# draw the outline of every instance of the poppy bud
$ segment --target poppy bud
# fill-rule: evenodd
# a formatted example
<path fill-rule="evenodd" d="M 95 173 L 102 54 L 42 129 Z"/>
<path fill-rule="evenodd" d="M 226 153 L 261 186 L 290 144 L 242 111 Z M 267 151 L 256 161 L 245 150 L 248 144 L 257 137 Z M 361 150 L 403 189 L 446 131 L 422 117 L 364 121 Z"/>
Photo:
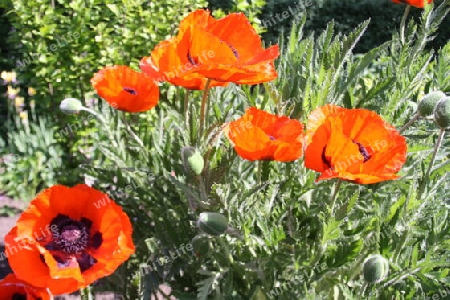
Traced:
<path fill-rule="evenodd" d="M 188 147 L 183 147 L 182 152 L 182 154 L 183 164 L 186 172 L 192 172 L 197 175 L 200 175 L 203 170 L 204 166 L 204 160 L 201 154 L 193 147 L 187 146 Z"/>
<path fill-rule="evenodd" d="M 423 117 L 429 116 L 432 115 L 436 105 L 440 100 L 446 96 L 443 92 L 439 91 L 434 91 L 424 96 L 421 100 L 418 105 L 418 114 Z"/>
<path fill-rule="evenodd" d="M 438 127 L 442 129 L 446 129 L 446 128 L 450 127 L 450 97 L 445 97 L 438 102 L 434 111 L 434 120 Z"/>
<path fill-rule="evenodd" d="M 363 270 L 364 279 L 369 283 L 377 283 L 381 281 L 386 278 L 388 274 L 389 268 L 388 260 L 382 256 L 378 254 L 372 255 L 367 258 L 364 263 Z"/>
<path fill-rule="evenodd" d="M 77 99 L 75 98 L 67 98 L 63 100 L 60 105 L 60 109 L 63 113 L 68 114 L 78 114 L 79 112 L 83 107 L 82 103 Z"/>
<path fill-rule="evenodd" d="M 204 256 L 208 254 L 210 249 L 210 244 L 209 239 L 207 236 L 203 235 L 198 235 L 193 238 L 191 242 L 194 254 L 198 257 Z"/>
<path fill-rule="evenodd" d="M 208 212 L 204 212 L 200 214 L 198 222 L 198 227 L 204 232 L 208 234 L 217 236 L 225 232 L 225 231 L 228 227 L 228 220 L 226 217 L 219 213 Z"/>

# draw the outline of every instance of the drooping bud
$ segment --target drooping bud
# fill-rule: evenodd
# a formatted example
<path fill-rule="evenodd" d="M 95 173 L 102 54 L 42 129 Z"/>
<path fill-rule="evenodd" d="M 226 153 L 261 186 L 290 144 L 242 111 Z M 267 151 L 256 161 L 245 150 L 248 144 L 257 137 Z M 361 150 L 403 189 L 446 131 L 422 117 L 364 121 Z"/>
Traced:
<path fill-rule="evenodd" d="M 387 259 L 377 253 L 376 255 L 372 255 L 367 258 L 364 263 L 363 269 L 363 273 L 365 281 L 369 283 L 377 283 L 381 281 L 387 277 L 389 269 L 389 264 Z"/>
<path fill-rule="evenodd" d="M 63 113 L 68 114 L 78 114 L 80 110 L 84 109 L 82 104 L 78 99 L 74 98 L 65 98 L 60 104 L 60 109 Z"/>
<path fill-rule="evenodd" d="M 445 97 L 438 102 L 434 111 L 434 120 L 437 126 L 444 130 L 450 127 L 450 97 Z"/>
<path fill-rule="evenodd" d="M 204 166 L 204 160 L 202 156 L 194 147 L 187 146 L 182 148 L 182 153 L 183 165 L 185 169 L 186 172 L 192 172 L 196 175 L 200 175 L 202 173 Z"/>
<path fill-rule="evenodd" d="M 424 96 L 420 101 L 418 105 L 418 109 L 417 109 L 420 116 L 425 117 L 432 115 L 437 103 L 443 98 L 446 96 L 444 92 L 438 91 L 434 91 Z"/>
<path fill-rule="evenodd" d="M 208 254 L 210 250 L 210 242 L 208 237 L 204 235 L 201 234 L 194 237 L 191 242 L 192 244 L 193 251 L 196 257 L 200 257 L 204 256 Z"/>
<path fill-rule="evenodd" d="M 219 213 L 209 212 L 204 212 L 200 214 L 198 222 L 198 227 L 204 232 L 211 235 L 217 236 L 225 232 L 225 231 L 228 227 L 228 220 L 226 217 Z"/>

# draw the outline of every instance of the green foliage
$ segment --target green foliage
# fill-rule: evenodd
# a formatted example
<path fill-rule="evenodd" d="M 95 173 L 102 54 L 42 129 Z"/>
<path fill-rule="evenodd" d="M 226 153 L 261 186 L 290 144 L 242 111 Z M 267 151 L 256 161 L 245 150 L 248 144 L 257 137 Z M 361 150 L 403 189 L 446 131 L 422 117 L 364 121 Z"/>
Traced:
<path fill-rule="evenodd" d="M 2 156 L 2 161 L 0 168 L 3 169 L 3 173 L 0 177 L 0 191 L 6 191 L 8 196 L 26 201 L 30 201 L 42 189 L 58 183 L 60 179 L 61 175 L 58 171 L 63 164 L 62 157 L 63 155 L 62 150 L 53 136 L 54 132 L 51 123 L 42 117 L 37 124 L 33 123 L 28 124 L 28 120 L 25 120 L 23 125 L 18 126 L 17 130 L 8 133 L 8 147 L 0 148 L 0 156 Z"/>
<path fill-rule="evenodd" d="M 401 127 L 416 110 L 418 100 L 425 91 L 443 88 L 446 71 L 439 70 L 440 78 L 436 79 L 434 66 L 446 67 L 440 62 L 450 59 L 445 49 L 436 56 L 425 47 L 448 10 L 442 6 L 433 11 L 427 7 L 419 24 L 410 21 L 405 30 L 406 43 L 400 42 L 397 34 L 388 42 L 362 55 L 354 55 L 355 47 L 364 36 L 369 22 L 361 23 L 347 35 L 340 35 L 333 22 L 316 38 L 304 33 L 305 20 L 290 32 L 289 39 L 283 43 L 282 54 L 277 63 L 278 80 L 255 88 L 231 85 L 226 88 L 215 88 L 210 91 L 210 107 L 205 136 L 198 136 L 198 119 L 199 101 L 189 101 L 187 115 L 185 109 L 185 99 L 201 99 L 201 92 L 187 92 L 175 87 L 168 87 L 166 99 L 154 110 L 132 118 L 107 109 L 101 112 L 106 117 L 104 136 L 97 144 L 106 159 L 99 165 L 84 165 L 84 169 L 95 178 L 97 187 L 110 193 L 133 218 L 137 251 L 127 267 L 117 272 L 124 282 L 133 282 L 126 290 L 128 299 L 146 299 L 158 291 L 162 282 L 172 287 L 172 294 L 180 299 L 377 299 L 408 299 L 430 295 L 450 286 L 447 278 L 450 257 L 447 192 L 449 144 L 446 138 L 429 177 L 425 174 L 438 130 L 431 120 L 423 119 L 405 131 L 409 148 L 408 160 L 400 173 L 400 180 L 368 185 L 345 183 L 337 191 L 334 181 L 315 182 L 316 174 L 304 168 L 301 161 L 286 163 L 245 161 L 238 157 L 221 133 L 220 126 L 240 115 L 250 105 L 305 121 L 309 112 L 320 105 L 332 103 L 351 108 L 358 107 L 375 110 L 395 126 Z M 202 212 L 217 212 L 227 217 L 229 224 L 225 234 L 209 238 L 207 251 L 200 257 L 189 251 L 181 253 L 175 260 L 163 258 L 196 239 L 199 233 L 197 221 Z M 365 258 L 373 254 L 380 254 L 389 261 L 389 275 L 379 283 L 369 284 L 364 281 L 362 268 Z M 198 177 L 185 173 L 182 154 L 184 147 L 196 147 L 203 155 L 205 165 Z M 138 138 L 129 135 L 129 130 L 136 131 Z M 113 276 L 111 287 L 118 286 Z M 422 182 L 426 188 L 419 191 Z"/>
<path fill-rule="evenodd" d="M 179 299 L 399 299 L 423 298 L 450 287 L 448 279 L 450 250 L 448 187 L 450 146 L 447 132 L 431 172 L 427 172 L 438 130 L 431 120 L 422 118 L 404 131 L 408 144 L 408 158 L 398 180 L 369 185 L 330 181 L 315 182 L 318 174 L 303 167 L 302 160 L 288 163 L 246 161 L 238 157 L 222 133 L 221 126 L 239 116 L 249 105 L 304 121 L 312 110 L 329 102 L 349 108 L 364 108 L 374 110 L 399 129 L 416 112 L 418 99 L 433 89 L 448 92 L 450 42 L 436 54 L 426 48 L 448 11 L 448 0 L 444 6 L 428 7 L 417 21 L 408 22 L 404 32 L 404 42 L 396 32 L 383 43 L 362 54 L 354 54 L 373 22 L 360 22 L 342 35 L 340 22 L 331 22 L 317 35 L 307 33 L 307 16 L 293 27 L 281 44 L 281 55 L 277 62 L 278 80 L 255 87 L 230 85 L 225 88 L 213 88 L 210 92 L 205 134 L 201 136 L 198 115 L 202 93 L 171 86 L 163 89 L 160 104 L 149 112 L 131 115 L 115 111 L 107 105 L 95 104 L 89 107 L 97 111 L 99 120 L 86 118 L 87 111 L 63 119 L 56 130 L 46 124 L 10 131 L 8 143 L 10 153 L 24 153 L 18 161 L 5 165 L 11 178 L 6 182 L 8 190 L 26 172 L 46 181 L 19 184 L 21 189 L 35 192 L 42 185 L 52 184 L 62 174 L 42 169 L 43 165 L 55 168 L 62 164 L 62 154 L 56 143 L 73 139 L 73 147 L 84 151 L 78 171 L 91 177 L 96 188 L 108 193 L 126 211 L 133 223 L 136 252 L 129 261 L 108 278 L 101 288 L 115 291 L 127 299 L 148 299 L 159 292 L 163 283 L 171 287 L 173 295 Z M 83 32 L 72 43 L 33 63 L 32 70 L 38 71 L 36 80 L 52 85 L 54 98 L 50 97 L 49 108 L 68 95 L 90 99 L 89 79 L 98 67 L 105 64 L 136 64 L 138 59 L 173 30 L 186 7 L 154 3 L 109 3 L 103 7 L 94 1 L 45 3 L 36 0 L 28 5 L 20 1 L 14 2 L 16 26 L 23 26 L 31 31 L 23 39 L 24 49 L 42 49 L 69 32 Z M 364 281 L 363 266 L 365 259 L 371 254 L 380 254 L 388 260 L 389 272 L 379 283 L 370 284 Z M 221 213 L 228 221 L 225 233 L 217 236 L 199 237 L 198 218 L 205 212 Z M 185 150 L 196 148 L 202 156 L 202 164 L 195 173 L 186 171 Z"/>
<path fill-rule="evenodd" d="M 317 34 L 323 31 L 331 20 L 334 20 L 336 30 L 345 34 L 347 34 L 360 23 L 370 18 L 371 22 L 366 33 L 356 47 L 356 52 L 361 53 L 365 53 L 389 40 L 394 32 L 398 29 L 400 21 L 405 5 L 394 4 L 391 0 L 348 0 L 344 1 L 336 0 L 299 1 L 295 0 L 272 0 L 267 2 L 259 18 L 262 24 L 267 23 L 266 31 L 263 35 L 265 41 L 269 43 L 275 43 L 280 35 L 288 35 L 293 21 L 300 19 L 303 15 L 307 15 L 307 22 L 305 26 L 305 30 L 306 36 L 314 32 Z M 437 33 L 435 40 L 431 42 L 428 46 L 437 50 L 447 43 L 450 32 L 450 18 L 447 17 Z M 415 19 L 419 18 L 422 10 L 413 8 L 411 14 Z M 295 13 L 290 13 L 295 7 L 299 7 L 299 3 L 304 3 L 303 8 Z M 289 17 L 282 17 L 283 12 L 289 12 Z M 435 0 L 436 5 L 444 2 L 443 0 Z"/>

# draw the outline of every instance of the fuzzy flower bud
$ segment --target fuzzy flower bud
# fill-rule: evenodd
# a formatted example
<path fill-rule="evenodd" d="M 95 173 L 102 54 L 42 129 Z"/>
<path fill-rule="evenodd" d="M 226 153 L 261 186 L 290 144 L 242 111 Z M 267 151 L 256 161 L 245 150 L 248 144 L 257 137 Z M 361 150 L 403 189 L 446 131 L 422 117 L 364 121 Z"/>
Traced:
<path fill-rule="evenodd" d="M 209 212 L 204 212 L 200 214 L 198 222 L 198 227 L 204 232 L 211 235 L 217 236 L 225 232 L 225 231 L 228 227 L 228 220 L 226 217 L 219 213 Z"/>

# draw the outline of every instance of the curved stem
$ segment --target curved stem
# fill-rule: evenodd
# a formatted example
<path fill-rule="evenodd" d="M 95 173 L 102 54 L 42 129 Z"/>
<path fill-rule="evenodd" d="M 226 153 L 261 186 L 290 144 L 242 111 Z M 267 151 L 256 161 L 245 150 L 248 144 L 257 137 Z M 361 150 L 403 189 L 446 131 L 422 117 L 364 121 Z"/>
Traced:
<path fill-rule="evenodd" d="M 406 44 L 405 43 L 405 36 L 404 36 L 406 21 L 407 17 L 411 8 L 411 6 L 409 5 L 407 5 L 404 12 L 400 25 L 400 40 L 402 45 Z"/>
<path fill-rule="evenodd" d="M 334 191 L 331 200 L 331 206 L 329 210 L 329 216 L 331 217 L 333 216 L 333 212 L 336 202 L 337 197 L 340 187 L 342 183 L 342 180 L 340 179 L 338 179 L 335 184 Z"/>
<path fill-rule="evenodd" d="M 185 120 L 186 127 L 188 127 L 189 122 L 188 117 L 189 119 L 189 110 L 188 112 L 189 104 L 189 91 L 191 91 L 187 89 L 185 90 L 184 101 L 184 111 L 183 113 Z"/>
<path fill-rule="evenodd" d="M 425 184 L 431 172 L 432 167 L 436 158 L 437 153 L 442 143 L 445 132 L 445 129 L 441 129 L 440 133 L 436 142 L 434 150 L 430 163 L 426 172 L 420 183 L 418 195 L 418 199 L 420 199 L 424 190 L 425 186 Z"/>
<path fill-rule="evenodd" d="M 200 114 L 200 128 L 199 133 L 200 131 L 200 137 L 203 135 L 205 119 L 206 110 L 207 106 L 208 94 L 210 87 L 211 79 L 207 79 L 205 86 L 203 95 L 201 103 Z"/>
<path fill-rule="evenodd" d="M 407 129 L 410 125 L 416 121 L 420 116 L 417 112 L 407 123 L 398 130 L 400 133 Z"/>
<path fill-rule="evenodd" d="M 126 115 L 127 114 L 123 113 L 122 117 L 123 122 L 128 133 L 134 138 L 141 148 L 145 149 L 145 147 L 142 141 L 131 128 L 126 119 Z"/>

